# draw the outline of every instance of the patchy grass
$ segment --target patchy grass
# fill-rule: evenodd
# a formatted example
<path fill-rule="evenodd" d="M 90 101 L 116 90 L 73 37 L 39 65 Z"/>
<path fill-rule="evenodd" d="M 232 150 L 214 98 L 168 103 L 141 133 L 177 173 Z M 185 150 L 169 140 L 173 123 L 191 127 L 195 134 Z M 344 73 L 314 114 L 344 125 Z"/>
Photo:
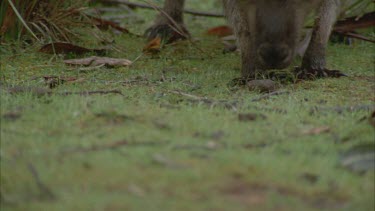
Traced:
<path fill-rule="evenodd" d="M 111 69 L 103 67 L 95 70 L 83 71 L 67 67 L 62 63 L 62 58 L 36 53 L 38 46 L 31 46 L 24 50 L 5 47 L 1 52 L 1 153 L 1 210 L 256 210 L 372 210 L 374 206 L 374 172 L 354 173 L 340 166 L 339 160 L 342 153 L 353 146 L 364 143 L 374 143 L 375 130 L 366 119 L 371 113 L 367 110 L 336 112 L 330 108 L 374 104 L 375 76 L 373 66 L 374 45 L 357 41 L 352 47 L 333 43 L 328 50 L 328 64 L 330 69 L 339 69 L 351 76 L 346 78 L 318 80 L 282 85 L 289 93 L 257 101 L 251 101 L 262 94 L 243 89 L 231 90 L 226 84 L 239 75 L 239 54 L 221 54 L 223 47 L 218 39 L 202 36 L 211 20 L 186 16 L 195 38 L 200 39 L 192 44 L 187 41 L 168 46 L 159 54 L 154 56 L 144 56 L 130 67 Z M 30 92 L 14 94 L 7 93 L 3 87 L 12 86 L 45 87 L 42 76 L 53 75 L 85 79 L 75 83 L 64 83 L 54 88 L 52 92 L 119 89 L 124 96 L 115 94 L 82 96 L 76 95 L 63 96 L 55 94 L 37 97 Z M 110 52 L 108 56 L 135 60 L 141 53 L 145 40 L 128 35 L 115 36 L 117 51 Z M 197 100 L 172 92 L 176 90 L 195 96 L 206 97 L 212 102 Z M 259 117 L 253 120 L 240 121 L 239 114 L 249 114 Z M 133 27 L 142 32 L 149 22 Z M 319 107 L 318 111 L 312 112 L 315 107 Z M 225 22 L 219 19 L 214 23 Z"/>

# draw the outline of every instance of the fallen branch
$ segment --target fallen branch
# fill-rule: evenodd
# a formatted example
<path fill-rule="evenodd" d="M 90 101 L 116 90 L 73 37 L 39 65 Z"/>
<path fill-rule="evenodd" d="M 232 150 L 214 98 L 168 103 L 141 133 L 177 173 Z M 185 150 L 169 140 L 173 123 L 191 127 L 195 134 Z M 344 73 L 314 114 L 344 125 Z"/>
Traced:
<path fill-rule="evenodd" d="M 375 43 L 375 40 L 369 38 L 365 36 L 352 32 L 347 32 L 335 31 L 333 31 L 337 34 L 348 37 L 357 39 L 369 42 Z"/>
<path fill-rule="evenodd" d="M 154 7 L 146 4 L 130 2 L 126 0 L 102 0 L 103 3 L 117 4 L 121 4 L 126 5 L 130 7 L 136 7 L 146 9 L 155 9 Z M 190 14 L 195 16 L 214 17 L 223 17 L 225 16 L 221 13 L 207 12 L 197 11 L 189 9 L 184 9 L 184 13 Z M 160 9 L 161 10 L 163 8 L 158 7 L 158 9 Z"/>
<path fill-rule="evenodd" d="M 334 31 L 340 31 L 347 32 L 362 28 L 369 28 L 375 26 L 375 12 L 369 12 L 371 13 L 367 13 L 362 16 L 358 18 L 358 16 L 349 17 L 342 20 L 337 21 L 334 27 Z"/>
<path fill-rule="evenodd" d="M 69 91 L 63 92 L 54 92 L 51 90 L 43 88 L 33 87 L 28 87 L 16 86 L 8 89 L 8 93 L 13 94 L 26 93 L 30 93 L 39 97 L 41 96 L 60 95 L 64 96 L 71 95 L 80 95 L 84 96 L 98 94 L 116 94 L 123 95 L 121 91 L 117 90 L 101 90 L 87 91 L 73 92 Z"/>

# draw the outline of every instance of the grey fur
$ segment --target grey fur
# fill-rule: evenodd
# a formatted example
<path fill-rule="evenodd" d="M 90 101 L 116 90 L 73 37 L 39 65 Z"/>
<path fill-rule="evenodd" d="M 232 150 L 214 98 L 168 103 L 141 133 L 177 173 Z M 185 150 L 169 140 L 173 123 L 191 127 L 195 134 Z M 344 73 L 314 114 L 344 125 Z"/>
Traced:
<path fill-rule="evenodd" d="M 292 60 L 297 53 L 296 51 L 305 19 L 308 14 L 316 11 L 316 19 L 309 45 L 303 57 L 302 68 L 316 70 L 320 70 L 325 68 L 325 52 L 330 33 L 340 11 L 340 0 L 223 0 L 224 10 L 226 17 L 233 28 L 237 39 L 237 44 L 241 52 L 242 66 L 241 73 L 242 77 L 254 78 L 257 71 L 269 69 L 281 69 L 289 66 Z M 183 27 L 183 10 L 184 0 L 165 0 L 164 11 L 178 23 Z M 161 14 L 156 20 L 155 25 L 164 25 L 170 21 Z"/>

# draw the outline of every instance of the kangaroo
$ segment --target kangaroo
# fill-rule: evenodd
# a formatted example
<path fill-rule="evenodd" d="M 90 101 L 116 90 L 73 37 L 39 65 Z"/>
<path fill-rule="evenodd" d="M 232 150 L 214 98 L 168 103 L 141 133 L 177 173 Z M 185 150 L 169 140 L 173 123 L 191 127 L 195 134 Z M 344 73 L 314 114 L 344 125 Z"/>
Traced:
<path fill-rule="evenodd" d="M 301 67 L 297 69 L 300 78 L 338 77 L 345 75 L 338 71 L 326 70 L 326 47 L 333 27 L 340 12 L 341 0 L 223 0 L 224 12 L 236 35 L 237 43 L 241 53 L 242 66 L 241 71 L 241 77 L 248 79 L 254 79 L 257 74 L 269 69 L 283 69 L 289 66 L 296 54 L 296 50 L 304 24 L 305 19 L 311 12 L 316 12 L 316 17 L 310 41 L 302 59 Z M 184 0 L 165 0 L 163 11 L 157 17 L 153 26 L 148 29 L 145 34 L 150 39 L 168 33 L 172 33 L 177 29 L 181 32 L 179 36 L 187 38 L 189 34 L 184 24 L 183 17 Z"/>

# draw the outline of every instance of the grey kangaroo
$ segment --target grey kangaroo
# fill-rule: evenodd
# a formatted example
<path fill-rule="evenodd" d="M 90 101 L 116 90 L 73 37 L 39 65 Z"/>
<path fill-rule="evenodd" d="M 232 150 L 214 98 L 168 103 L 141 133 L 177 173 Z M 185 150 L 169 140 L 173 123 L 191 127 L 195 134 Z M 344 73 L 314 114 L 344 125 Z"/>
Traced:
<path fill-rule="evenodd" d="M 316 18 L 312 33 L 311 39 L 303 57 L 301 67 L 297 69 L 301 71 L 301 75 L 317 77 L 337 77 L 345 75 L 338 71 L 333 71 L 325 69 L 326 63 L 325 53 L 330 34 L 340 10 L 341 0 L 223 0 L 224 10 L 225 15 L 234 30 L 237 40 L 237 44 L 240 50 L 242 62 L 241 77 L 248 79 L 254 79 L 257 73 L 270 69 L 282 69 L 288 67 L 292 61 L 296 53 L 296 49 L 300 38 L 306 16 L 312 12 L 316 12 Z M 171 26 L 179 29 L 183 32 L 181 36 L 187 36 L 188 32 L 184 25 L 183 16 L 184 0 L 165 0 L 163 11 L 157 17 L 153 26 L 146 31 L 146 36 L 151 39 L 169 30 Z"/>

